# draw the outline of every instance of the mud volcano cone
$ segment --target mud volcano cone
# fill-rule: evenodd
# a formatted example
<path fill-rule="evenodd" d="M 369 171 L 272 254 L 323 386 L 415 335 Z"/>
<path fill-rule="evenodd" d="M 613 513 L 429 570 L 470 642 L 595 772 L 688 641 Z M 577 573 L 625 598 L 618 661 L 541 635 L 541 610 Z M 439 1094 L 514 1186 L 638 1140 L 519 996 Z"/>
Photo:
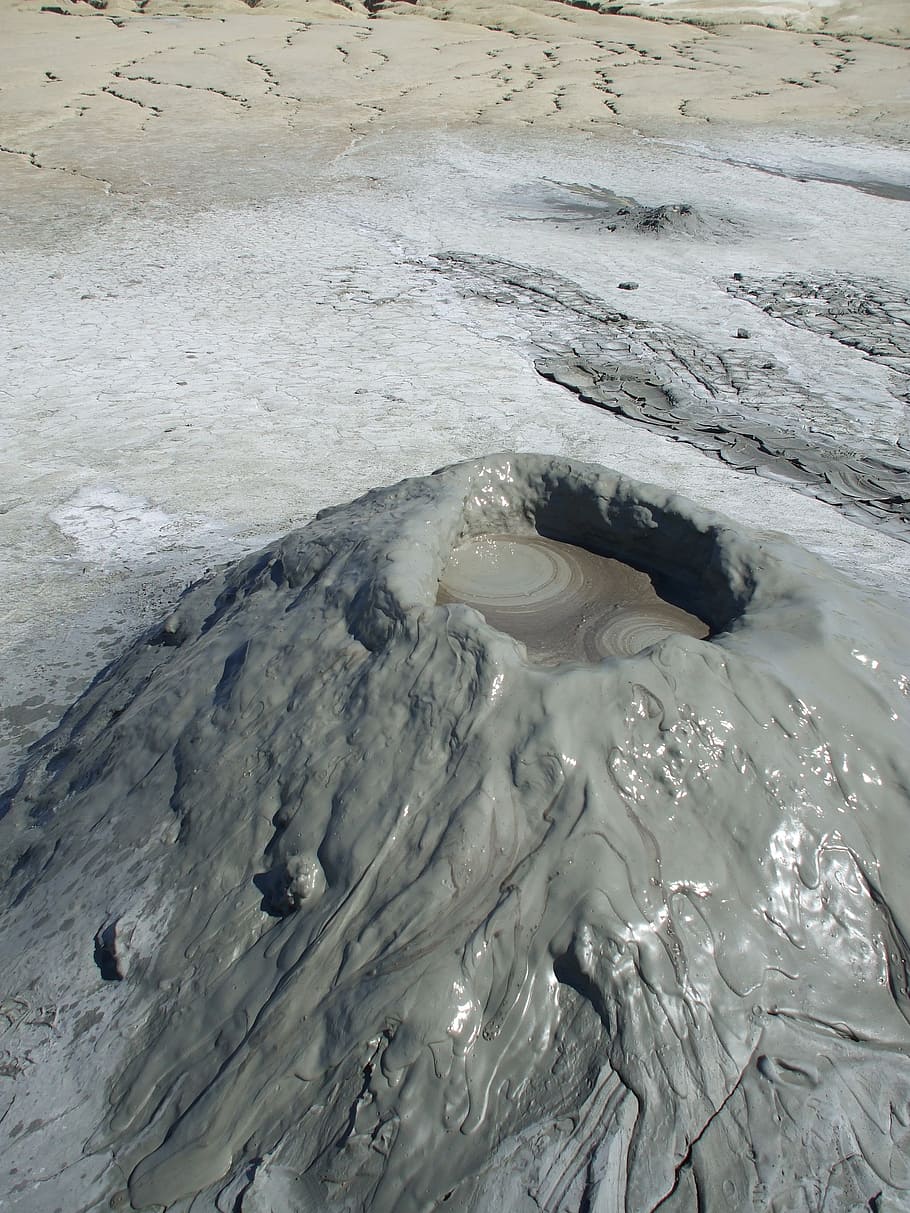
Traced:
<path fill-rule="evenodd" d="M 77 1207 L 98 1199 L 137 1209 L 417 1211 L 812 1208 L 860 1208 L 877 1198 L 907 1208 L 908 798 L 910 763 L 906 621 L 788 542 L 757 538 L 667 492 L 595 467 L 530 455 L 499 455 L 373 492 L 188 590 L 173 615 L 108 668 L 32 758 L 2 820 L 6 907 L 3 962 L 12 989 L 52 971 L 74 1005 L 91 1000 L 92 1030 L 66 1012 L 44 1078 L 83 1094 Z"/>

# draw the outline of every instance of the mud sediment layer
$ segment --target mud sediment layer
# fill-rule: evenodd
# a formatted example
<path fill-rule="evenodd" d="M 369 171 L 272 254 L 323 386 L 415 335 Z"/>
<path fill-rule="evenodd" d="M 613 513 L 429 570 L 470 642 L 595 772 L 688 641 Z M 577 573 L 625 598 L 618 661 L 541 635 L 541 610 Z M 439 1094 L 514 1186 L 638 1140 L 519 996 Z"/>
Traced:
<path fill-rule="evenodd" d="M 517 207 L 518 217 L 559 224 L 586 225 L 597 231 L 626 232 L 652 238 L 671 237 L 722 239 L 736 233 L 738 225 L 727 217 L 703 213 L 693 205 L 685 202 L 674 202 L 649 205 L 604 188 L 573 183 L 548 182 L 546 187 L 535 192 L 523 191 L 524 196 Z"/>
<path fill-rule="evenodd" d="M 443 572 L 437 596 L 439 604 L 463 603 L 479 610 L 489 624 L 523 642 L 531 659 L 543 665 L 560 665 L 567 661 L 599 661 L 606 657 L 630 656 L 675 633 L 704 638 L 710 630 L 701 620 L 660 596 L 647 572 L 574 545 L 543 538 L 493 534 L 467 542 L 454 550 Z"/>
<path fill-rule="evenodd" d="M 892 284 L 843 278 L 832 281 L 815 281 L 795 276 L 749 278 L 739 273 L 727 286 L 728 292 L 753 304 L 769 315 L 861 351 L 872 361 L 880 363 L 894 372 L 895 394 L 910 404 L 910 297 Z M 909 432 L 904 446 L 910 450 Z"/>

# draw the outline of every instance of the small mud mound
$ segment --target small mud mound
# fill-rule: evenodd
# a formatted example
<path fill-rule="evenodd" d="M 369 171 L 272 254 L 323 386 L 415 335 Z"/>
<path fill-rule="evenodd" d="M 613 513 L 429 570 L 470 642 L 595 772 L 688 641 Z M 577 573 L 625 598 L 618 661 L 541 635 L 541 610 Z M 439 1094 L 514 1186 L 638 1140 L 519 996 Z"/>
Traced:
<path fill-rule="evenodd" d="M 608 232 L 628 232 L 652 237 L 679 236 L 719 239 L 740 229 L 735 222 L 725 217 L 705 214 L 688 203 L 668 203 L 651 206 L 604 188 L 587 185 L 547 182 L 536 189 L 521 195 L 521 214 L 516 217 L 533 221 L 576 225 L 587 224 Z"/>

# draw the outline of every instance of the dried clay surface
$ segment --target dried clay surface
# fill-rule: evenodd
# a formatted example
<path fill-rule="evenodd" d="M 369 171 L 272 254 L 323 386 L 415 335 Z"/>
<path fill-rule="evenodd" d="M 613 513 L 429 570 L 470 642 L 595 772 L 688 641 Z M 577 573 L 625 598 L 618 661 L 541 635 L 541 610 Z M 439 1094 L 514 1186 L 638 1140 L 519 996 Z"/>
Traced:
<path fill-rule="evenodd" d="M 826 282 L 808 280 L 797 275 L 756 279 L 738 273 L 726 287 L 730 294 L 748 300 L 769 315 L 832 339 L 846 346 L 860 350 L 872 361 L 878 362 L 894 371 L 899 394 L 910 404 L 910 297 L 886 282 L 863 282 L 844 277 Z"/>
<path fill-rule="evenodd" d="M 907 830 L 909 689 L 906 615 L 784 539 L 761 538 L 670 493 L 588 464 L 504 453 L 366 494 L 191 588 L 171 615 L 107 669 L 31 759 L 0 823 L 2 873 L 10 898 L 1 955 L 5 980 L 30 995 L 7 1009 L 6 1064 L 19 1066 L 15 1103 L 0 1122 L 25 1177 L 3 1200 L 15 1213 L 112 1207 L 182 1212 L 512 1210 L 910 1209 Z M 632 585 L 702 622 L 701 637 L 677 630 L 633 655 L 546 664 L 471 606 L 437 600 L 466 549 L 476 554 L 459 587 L 503 599 L 501 570 L 483 571 L 503 544 L 612 563 L 598 586 Z M 553 606 L 532 559 L 519 551 L 533 609 Z M 50 1091 L 59 1110 L 51 1132 L 40 1132 Z"/>
<path fill-rule="evenodd" d="M 11 0 L 4 7 L 4 89 L 0 97 L 0 158 L 20 191 L 81 191 L 104 211 L 103 199 L 158 198 L 162 190 L 189 200 L 186 148 L 194 148 L 196 174 L 213 152 L 223 159 L 218 197 L 249 197 L 257 191 L 251 166 L 268 158 L 272 186 L 293 186 L 301 139 L 341 154 L 351 137 L 412 124 L 651 134 L 683 127 L 699 138 L 709 126 L 827 130 L 839 140 L 849 131 L 904 142 L 907 108 L 903 85 L 910 29 L 903 0 L 847 5 L 765 4 L 766 17 L 736 6 L 714 4 L 704 21 L 692 8 L 678 22 L 673 4 L 634 6 L 535 0 L 506 4 L 461 0 L 449 5 L 368 0 L 106 0 L 61 0 L 57 5 Z"/>
<path fill-rule="evenodd" d="M 720 458 L 732 467 L 781 479 L 863 521 L 904 539 L 910 538 L 910 435 L 904 430 L 892 441 L 868 432 L 861 415 L 853 418 L 789 375 L 785 366 L 747 352 L 737 353 L 701 345 L 679 328 L 634 319 L 560 276 L 530 272 L 527 267 L 475 256 L 449 255 L 436 259 L 441 271 L 452 273 L 465 293 L 528 312 L 532 300 L 537 340 L 552 351 L 534 361 L 539 373 L 578 394 L 583 399 Z M 863 294 L 863 305 L 827 321 L 790 307 L 780 309 L 780 318 L 820 330 L 844 344 L 861 348 L 896 374 L 892 391 L 895 404 L 902 409 L 908 393 L 907 360 L 901 357 L 907 324 L 901 319 L 910 301 L 902 297 L 889 312 L 872 286 Z M 842 293 L 829 283 L 826 290 L 836 301 Z M 730 293 L 744 288 L 734 279 Z M 769 304 L 763 310 L 774 315 L 778 309 Z M 825 285 L 813 292 L 825 299 Z"/>

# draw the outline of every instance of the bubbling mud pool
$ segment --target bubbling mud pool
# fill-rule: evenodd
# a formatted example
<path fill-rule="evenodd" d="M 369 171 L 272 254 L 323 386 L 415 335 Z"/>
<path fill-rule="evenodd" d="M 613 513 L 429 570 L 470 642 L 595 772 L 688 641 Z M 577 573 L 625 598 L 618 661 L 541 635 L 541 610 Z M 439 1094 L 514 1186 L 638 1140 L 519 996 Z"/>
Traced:
<path fill-rule="evenodd" d="M 439 585 L 437 601 L 440 605 L 459 602 L 481 611 L 489 625 L 512 636 L 525 645 L 530 659 L 538 665 L 553 666 L 573 661 L 596 662 L 609 657 L 631 656 L 677 632 L 703 640 L 711 630 L 702 620 L 661 597 L 648 574 L 625 563 L 567 543 L 541 537 L 489 534 L 459 545 L 451 555 Z"/>

